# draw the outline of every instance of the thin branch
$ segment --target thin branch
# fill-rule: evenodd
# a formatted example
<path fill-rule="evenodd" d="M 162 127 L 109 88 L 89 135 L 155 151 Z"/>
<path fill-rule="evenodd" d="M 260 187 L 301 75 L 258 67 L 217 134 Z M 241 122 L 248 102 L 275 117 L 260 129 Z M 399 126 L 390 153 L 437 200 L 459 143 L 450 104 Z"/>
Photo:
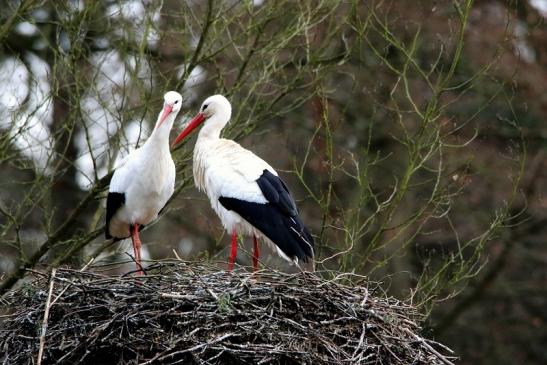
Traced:
<path fill-rule="evenodd" d="M 53 290 L 56 272 L 56 269 L 54 268 L 51 273 L 49 288 L 47 299 L 45 305 L 44 315 L 43 319 L 42 324 L 39 349 L 37 360 L 37 364 L 39 365 L 42 363 L 43 351 L 44 351 L 45 339 L 46 334 L 48 325 L 49 314 L 51 306 L 50 306 Z"/>

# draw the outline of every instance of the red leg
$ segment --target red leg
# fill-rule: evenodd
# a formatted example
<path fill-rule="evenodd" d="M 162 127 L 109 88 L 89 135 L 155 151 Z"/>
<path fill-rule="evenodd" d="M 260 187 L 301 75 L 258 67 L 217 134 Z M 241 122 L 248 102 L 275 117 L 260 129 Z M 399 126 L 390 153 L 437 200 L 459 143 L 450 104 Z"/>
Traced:
<path fill-rule="evenodd" d="M 132 227 L 132 240 L 134 252 L 135 262 L 136 260 L 137 271 L 137 275 L 142 275 L 144 274 L 142 269 L 141 260 L 141 242 L 139 236 L 139 225 L 135 223 Z"/>
<path fill-rule="evenodd" d="M 229 271 L 232 271 L 233 269 L 237 254 L 237 233 L 235 229 L 232 231 L 231 240 L 231 251 L 229 259 L 228 268 Z"/>
<path fill-rule="evenodd" d="M 257 271 L 258 267 L 259 253 L 260 255 L 257 238 L 254 234 L 253 237 L 253 271 Z"/>

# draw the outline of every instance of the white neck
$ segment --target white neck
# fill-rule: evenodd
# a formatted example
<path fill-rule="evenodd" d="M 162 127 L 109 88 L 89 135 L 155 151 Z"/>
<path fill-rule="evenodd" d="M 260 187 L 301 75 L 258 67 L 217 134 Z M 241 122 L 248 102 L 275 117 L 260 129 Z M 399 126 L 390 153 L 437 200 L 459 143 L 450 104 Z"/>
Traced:
<path fill-rule="evenodd" d="M 198 140 L 216 140 L 220 138 L 220 134 L 225 125 L 228 123 L 230 116 L 229 114 L 221 113 L 217 113 L 207 119 L 204 124 L 200 131 L 198 136 Z"/>
<path fill-rule="evenodd" d="M 164 121 L 160 126 L 158 126 L 159 118 L 154 129 L 152 133 L 145 143 L 145 145 L 155 146 L 157 148 L 165 149 L 169 150 L 169 138 L 171 130 L 177 114 L 172 112 Z"/>

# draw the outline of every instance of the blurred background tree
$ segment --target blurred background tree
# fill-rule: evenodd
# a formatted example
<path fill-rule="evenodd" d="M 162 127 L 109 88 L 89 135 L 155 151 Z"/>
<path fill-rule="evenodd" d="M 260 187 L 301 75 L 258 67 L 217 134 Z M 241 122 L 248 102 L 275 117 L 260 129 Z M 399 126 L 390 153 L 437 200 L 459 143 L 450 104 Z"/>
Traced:
<path fill-rule="evenodd" d="M 455 348 L 463 363 L 547 363 L 547 321 L 545 222 L 545 154 L 547 103 L 547 1 L 515 1 L 319 1 L 245 1 L 193 0 L 63 1 L 3 0 L 0 18 L 0 286 L 2 293 L 14 286 L 29 269 L 66 264 L 80 267 L 96 257 L 95 270 L 126 270 L 128 244 L 111 244 L 104 240 L 104 200 L 111 173 L 117 162 L 146 139 L 158 113 L 164 91 L 177 90 L 184 95 L 184 110 L 174 128 L 178 132 L 206 96 L 222 92 L 232 101 L 235 113 L 225 134 L 258 153 L 282 173 L 298 200 L 303 217 L 316 237 L 318 268 L 354 271 L 382 282 L 387 293 L 419 305 L 434 336 Z M 142 232 L 145 259 L 173 258 L 173 249 L 184 258 L 226 260 L 227 238 L 204 196 L 193 189 L 191 170 L 192 140 L 173 152 L 178 172 L 176 194 L 159 220 Z M 266 265 L 288 271 L 284 263 L 267 256 Z M 250 260 L 243 250 L 237 261 L 245 266 Z"/>

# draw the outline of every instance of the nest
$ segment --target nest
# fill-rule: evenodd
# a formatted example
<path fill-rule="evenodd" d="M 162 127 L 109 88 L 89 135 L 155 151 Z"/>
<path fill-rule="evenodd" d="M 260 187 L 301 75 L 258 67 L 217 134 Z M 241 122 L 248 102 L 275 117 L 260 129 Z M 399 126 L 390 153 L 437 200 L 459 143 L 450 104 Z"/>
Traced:
<path fill-rule="evenodd" d="M 36 273 L 34 279 L 1 300 L 5 312 L 0 318 L 0 360 L 10 364 L 42 363 L 119 364 L 360 364 L 450 364 L 451 358 L 442 354 L 452 353 L 446 346 L 420 337 L 418 322 L 420 318 L 415 308 L 399 301 L 380 295 L 361 278 L 359 285 L 353 276 L 328 272 L 317 274 L 303 273 L 290 275 L 267 270 L 251 274 L 245 271 L 229 273 L 202 264 L 177 262 L 153 264 L 144 277 L 110 277 L 103 274 L 66 269 L 55 270 L 47 275 Z"/>

